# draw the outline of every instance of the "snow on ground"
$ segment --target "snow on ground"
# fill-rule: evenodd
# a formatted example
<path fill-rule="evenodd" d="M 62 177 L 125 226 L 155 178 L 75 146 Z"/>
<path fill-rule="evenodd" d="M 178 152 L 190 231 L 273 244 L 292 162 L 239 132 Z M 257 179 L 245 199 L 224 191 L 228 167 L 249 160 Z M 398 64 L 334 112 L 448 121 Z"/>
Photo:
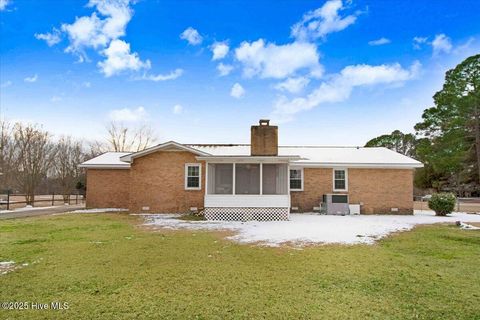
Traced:
<path fill-rule="evenodd" d="M 468 224 L 461 222 L 457 224 L 461 229 L 476 230 L 480 230 L 480 227 L 478 227 Z"/>
<path fill-rule="evenodd" d="M 13 261 L 0 261 L 0 275 L 6 274 L 9 272 L 13 271 L 15 268 L 15 262 Z"/>
<path fill-rule="evenodd" d="M 149 226 L 174 229 L 209 230 L 225 230 L 234 231 L 234 235 L 226 238 L 241 243 L 257 243 L 268 246 L 278 246 L 284 243 L 293 243 L 300 246 L 311 244 L 372 244 L 377 240 L 394 232 L 410 230 L 417 225 L 424 224 L 466 222 L 480 222 L 480 214 L 454 213 L 446 217 L 436 217 L 432 211 L 423 210 L 416 210 L 414 215 L 364 215 L 340 216 L 309 214 L 290 214 L 290 221 L 259 222 L 255 221 L 242 222 L 226 221 L 189 221 L 178 219 L 180 215 L 174 214 L 145 215 L 145 224 Z"/>
<path fill-rule="evenodd" d="M 63 206 L 54 206 L 42 207 L 38 207 L 26 206 L 26 207 L 14 209 L 12 210 L 0 210 L 0 214 L 5 213 L 19 212 L 32 211 L 38 210 L 56 208 L 61 207 Z"/>
<path fill-rule="evenodd" d="M 120 208 L 98 208 L 94 209 L 83 209 L 72 211 L 72 213 L 97 213 L 114 212 L 123 212 L 128 211 L 128 209 Z"/>
<path fill-rule="evenodd" d="M 27 262 L 20 264 L 16 263 L 13 261 L 0 261 L 0 276 L 14 271 L 31 265 Z M 30 263 L 33 265 L 38 263 L 42 261 L 43 259 L 44 258 L 40 258 Z"/>
<path fill-rule="evenodd" d="M 24 263 L 20 265 L 17 264 L 13 261 L 0 261 L 0 275 L 4 275 L 8 273 L 29 265 L 28 263 Z"/>

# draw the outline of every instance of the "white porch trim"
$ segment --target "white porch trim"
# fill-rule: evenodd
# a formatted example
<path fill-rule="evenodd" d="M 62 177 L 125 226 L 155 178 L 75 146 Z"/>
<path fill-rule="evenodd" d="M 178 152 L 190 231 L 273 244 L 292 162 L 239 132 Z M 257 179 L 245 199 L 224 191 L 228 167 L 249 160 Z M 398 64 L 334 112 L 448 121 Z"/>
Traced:
<path fill-rule="evenodd" d="M 231 208 L 267 208 L 271 207 L 282 208 L 290 208 L 290 194 L 284 195 L 206 195 L 204 207 Z"/>

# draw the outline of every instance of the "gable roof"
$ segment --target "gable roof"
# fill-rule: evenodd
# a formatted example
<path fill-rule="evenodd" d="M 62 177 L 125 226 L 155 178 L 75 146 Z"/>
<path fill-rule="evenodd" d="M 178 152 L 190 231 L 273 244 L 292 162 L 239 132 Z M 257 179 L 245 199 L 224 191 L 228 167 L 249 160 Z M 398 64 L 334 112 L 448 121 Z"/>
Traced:
<path fill-rule="evenodd" d="M 313 146 L 279 146 L 279 156 L 285 158 L 291 158 L 290 165 L 297 165 L 307 167 L 339 167 L 362 168 L 395 168 L 406 169 L 423 167 L 422 163 L 416 160 L 383 147 L 335 147 Z M 133 159 L 139 157 L 161 150 L 178 150 L 191 152 L 203 158 L 214 157 L 241 157 L 245 158 L 250 156 L 250 144 L 182 144 L 172 141 L 170 141 L 142 151 L 134 153 L 109 152 L 80 164 L 81 167 L 90 168 L 129 168 Z"/>
<path fill-rule="evenodd" d="M 162 150 L 177 150 L 190 152 L 197 155 L 202 156 L 207 156 L 208 154 L 199 150 L 193 148 L 186 145 L 181 144 L 174 141 L 168 141 L 168 142 L 154 146 L 138 152 L 132 153 L 123 156 L 119 159 L 122 161 L 131 163 L 134 158 L 140 157 Z"/>

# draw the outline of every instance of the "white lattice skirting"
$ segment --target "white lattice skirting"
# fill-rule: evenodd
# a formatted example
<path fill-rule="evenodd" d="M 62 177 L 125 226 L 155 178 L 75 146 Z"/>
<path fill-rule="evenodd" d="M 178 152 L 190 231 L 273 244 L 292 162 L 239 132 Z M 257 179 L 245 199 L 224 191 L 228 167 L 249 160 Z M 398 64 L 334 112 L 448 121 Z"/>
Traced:
<path fill-rule="evenodd" d="M 289 208 L 279 207 L 270 207 L 266 208 L 262 207 L 245 207 L 241 208 L 237 207 L 207 207 L 204 211 L 205 218 L 208 220 L 235 221 L 284 221 L 289 219 Z"/>

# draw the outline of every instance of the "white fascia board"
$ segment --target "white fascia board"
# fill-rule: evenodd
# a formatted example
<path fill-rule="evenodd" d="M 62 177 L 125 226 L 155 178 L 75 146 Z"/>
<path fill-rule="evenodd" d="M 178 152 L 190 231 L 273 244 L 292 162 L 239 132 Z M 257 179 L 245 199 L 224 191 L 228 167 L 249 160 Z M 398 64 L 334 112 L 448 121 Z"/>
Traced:
<path fill-rule="evenodd" d="M 79 168 L 94 169 L 130 169 L 130 164 L 121 165 L 97 164 L 82 164 L 78 165 Z"/>
<path fill-rule="evenodd" d="M 302 159 L 298 156 L 199 156 L 195 158 L 200 161 L 204 161 L 213 163 L 214 162 L 230 163 L 234 162 L 239 163 L 237 162 L 250 163 L 260 163 L 264 162 L 273 163 L 289 163 L 292 161 Z"/>
<path fill-rule="evenodd" d="M 310 168 L 360 168 L 383 169 L 410 169 L 421 168 L 425 166 L 421 163 L 411 163 L 407 164 L 397 163 L 323 163 L 301 162 L 292 162 L 293 167 L 294 166 Z"/>
<path fill-rule="evenodd" d="M 209 154 L 193 148 L 188 146 L 183 145 L 174 141 L 171 141 L 164 143 L 144 150 L 121 157 L 120 160 L 122 161 L 131 163 L 133 159 L 139 157 L 147 155 L 166 148 L 169 147 L 173 146 L 182 150 L 186 151 L 202 156 L 208 156 Z"/>

